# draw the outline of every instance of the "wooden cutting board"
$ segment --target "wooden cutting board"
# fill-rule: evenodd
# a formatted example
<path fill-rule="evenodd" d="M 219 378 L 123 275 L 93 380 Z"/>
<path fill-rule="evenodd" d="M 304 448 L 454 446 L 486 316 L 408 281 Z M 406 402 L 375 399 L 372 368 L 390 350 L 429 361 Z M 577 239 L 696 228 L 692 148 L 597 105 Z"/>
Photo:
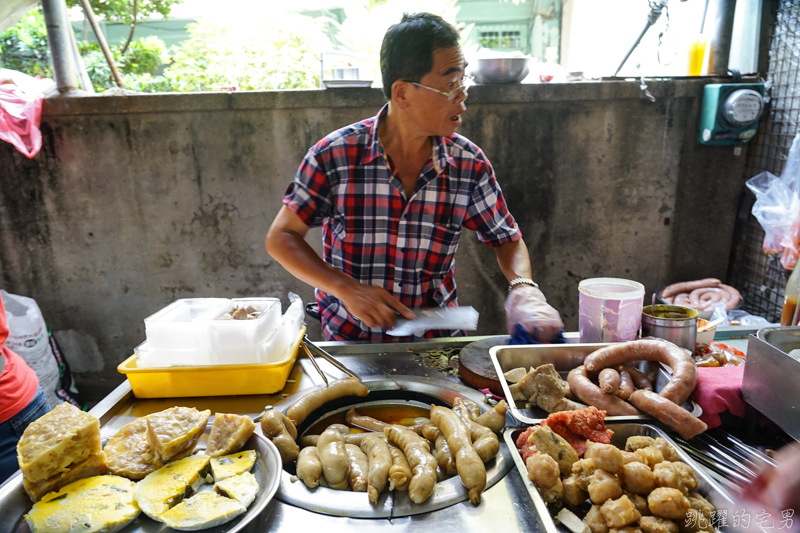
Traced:
<path fill-rule="evenodd" d="M 489 350 L 495 346 L 509 344 L 510 336 L 505 335 L 484 339 L 467 344 L 459 351 L 459 376 L 467 384 L 477 389 L 487 388 L 497 396 L 504 396 L 500 383 L 489 354 Z"/>

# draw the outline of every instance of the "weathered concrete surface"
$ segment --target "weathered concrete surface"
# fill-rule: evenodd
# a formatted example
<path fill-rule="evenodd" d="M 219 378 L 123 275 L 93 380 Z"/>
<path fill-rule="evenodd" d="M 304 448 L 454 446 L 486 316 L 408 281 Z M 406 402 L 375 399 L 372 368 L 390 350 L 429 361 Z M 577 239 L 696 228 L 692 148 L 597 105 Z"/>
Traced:
<path fill-rule="evenodd" d="M 179 297 L 280 296 L 286 306 L 289 290 L 311 301 L 312 289 L 295 280 L 266 254 L 263 243 L 268 226 L 279 209 L 281 196 L 308 147 L 332 130 L 374 114 L 384 101 L 378 89 L 93 97 L 47 101 L 43 121 L 44 149 L 29 161 L 4 142 L 0 147 L 0 277 L 4 289 L 36 298 L 90 397 L 99 398 L 124 379 L 115 369 L 145 337 L 143 319 Z M 732 148 L 705 148 L 694 143 L 703 85 L 711 80 L 648 81 L 657 102 L 646 100 L 635 81 L 527 86 L 477 86 L 471 91 L 462 131 L 487 153 L 531 251 L 535 277 L 571 331 L 577 328 L 578 281 L 593 276 L 625 277 L 643 282 L 650 292 L 663 283 L 712 276 L 725 278 L 738 198 L 744 182 L 744 156 L 734 157 Z M 506 285 L 492 251 L 464 232 L 456 260 L 461 303 L 474 306 L 481 312 L 479 334 L 503 333 Z M 310 240 L 319 251 L 319 231 L 312 231 Z M 312 324 L 312 338 L 320 338 L 318 325 Z"/>

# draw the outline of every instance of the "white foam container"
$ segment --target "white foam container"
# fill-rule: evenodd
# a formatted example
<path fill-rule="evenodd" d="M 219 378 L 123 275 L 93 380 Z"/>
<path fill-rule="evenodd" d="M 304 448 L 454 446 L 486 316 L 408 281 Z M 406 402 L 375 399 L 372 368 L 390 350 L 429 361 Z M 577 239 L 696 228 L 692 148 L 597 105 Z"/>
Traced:
<path fill-rule="evenodd" d="M 179 350 L 165 350 L 153 349 L 150 345 L 149 341 L 146 341 L 134 349 L 138 368 L 161 368 L 179 366 L 206 366 L 211 364 L 211 359 L 210 354 L 207 349 L 198 348 L 194 348 Z"/>
<path fill-rule="evenodd" d="M 240 298 L 230 300 L 226 308 L 220 313 L 211 317 L 204 326 L 208 342 L 209 350 L 213 364 L 239 364 L 264 362 L 259 360 L 259 352 L 260 346 L 281 325 L 281 304 L 278 298 Z M 250 320 L 222 320 L 221 316 L 239 307 L 256 306 L 262 309 L 262 313 L 258 318 Z"/>

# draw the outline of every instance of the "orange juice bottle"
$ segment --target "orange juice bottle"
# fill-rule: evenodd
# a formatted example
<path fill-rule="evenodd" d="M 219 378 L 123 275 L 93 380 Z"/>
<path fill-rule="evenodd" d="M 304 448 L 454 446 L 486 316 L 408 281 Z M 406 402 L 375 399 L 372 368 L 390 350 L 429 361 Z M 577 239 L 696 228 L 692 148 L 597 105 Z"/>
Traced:
<path fill-rule="evenodd" d="M 689 56 L 688 75 L 693 76 L 699 76 L 701 75 L 705 54 L 708 43 L 707 39 L 703 35 L 699 35 L 696 39 L 691 42 L 689 48 Z"/>
<path fill-rule="evenodd" d="M 795 268 L 787 283 L 785 293 L 784 304 L 781 319 L 781 326 L 795 326 L 800 325 L 800 316 L 798 316 L 798 301 L 800 298 L 800 268 L 796 267 Z"/>

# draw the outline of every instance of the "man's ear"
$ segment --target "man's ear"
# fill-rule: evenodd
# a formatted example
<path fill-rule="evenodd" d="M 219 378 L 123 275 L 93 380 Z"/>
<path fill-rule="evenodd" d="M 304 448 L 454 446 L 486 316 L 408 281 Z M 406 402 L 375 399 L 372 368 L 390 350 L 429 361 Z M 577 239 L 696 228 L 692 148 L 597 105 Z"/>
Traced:
<path fill-rule="evenodd" d="M 392 96 L 392 101 L 398 108 L 403 109 L 409 107 L 410 103 L 408 99 L 408 91 L 410 88 L 410 84 L 402 80 L 397 80 L 393 83 L 391 92 Z"/>

